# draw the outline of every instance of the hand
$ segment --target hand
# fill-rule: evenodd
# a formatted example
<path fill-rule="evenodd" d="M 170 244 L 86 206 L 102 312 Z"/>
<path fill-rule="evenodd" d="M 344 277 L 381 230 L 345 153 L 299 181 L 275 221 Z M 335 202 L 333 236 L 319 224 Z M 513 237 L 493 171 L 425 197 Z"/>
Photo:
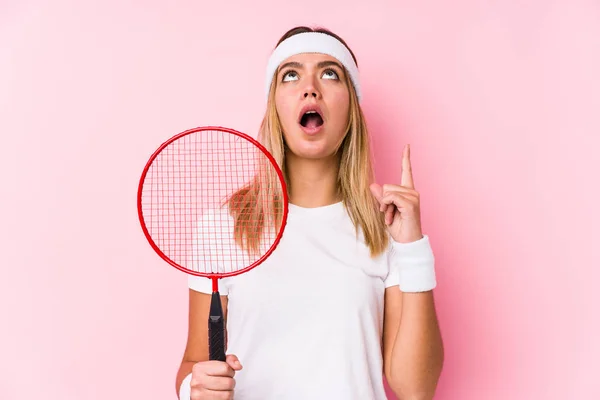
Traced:
<path fill-rule="evenodd" d="M 218 361 L 209 361 L 199 362 L 194 365 L 192 369 L 191 390 L 191 400 L 233 400 L 235 383 L 234 376 L 236 371 L 241 370 L 242 367 L 236 355 L 226 355 L 226 362 Z"/>
<path fill-rule="evenodd" d="M 391 236 L 396 242 L 403 243 L 407 243 L 419 240 L 423 237 L 421 226 L 419 193 L 414 188 L 414 184 L 410 159 L 410 148 L 407 144 L 404 148 L 402 159 L 402 172 L 400 185 L 384 184 L 383 187 L 374 182 L 370 187 L 371 192 L 380 204 L 380 211 L 385 213 L 385 223 Z"/>

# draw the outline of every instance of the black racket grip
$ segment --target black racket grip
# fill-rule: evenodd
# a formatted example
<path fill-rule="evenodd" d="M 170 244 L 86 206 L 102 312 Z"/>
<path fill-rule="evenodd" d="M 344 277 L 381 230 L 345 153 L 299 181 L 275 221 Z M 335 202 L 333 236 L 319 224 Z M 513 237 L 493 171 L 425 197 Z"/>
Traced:
<path fill-rule="evenodd" d="M 209 360 L 225 361 L 225 325 L 223 312 L 219 292 L 213 292 L 211 302 L 209 318 L 209 325 L 208 329 L 209 335 Z"/>

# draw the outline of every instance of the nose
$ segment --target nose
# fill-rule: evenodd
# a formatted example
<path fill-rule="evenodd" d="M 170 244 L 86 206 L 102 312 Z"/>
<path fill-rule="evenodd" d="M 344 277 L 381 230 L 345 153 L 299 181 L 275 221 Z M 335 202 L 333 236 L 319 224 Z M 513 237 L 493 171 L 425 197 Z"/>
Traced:
<path fill-rule="evenodd" d="M 308 98 L 310 97 L 317 98 L 318 96 L 316 90 L 306 90 L 304 94 L 304 98 Z"/>
<path fill-rule="evenodd" d="M 319 99 L 321 96 L 320 90 L 319 90 L 317 82 L 315 82 L 315 80 L 317 78 L 311 77 L 306 80 L 306 86 L 304 87 L 303 94 L 303 98 L 305 99 L 310 98 Z"/>

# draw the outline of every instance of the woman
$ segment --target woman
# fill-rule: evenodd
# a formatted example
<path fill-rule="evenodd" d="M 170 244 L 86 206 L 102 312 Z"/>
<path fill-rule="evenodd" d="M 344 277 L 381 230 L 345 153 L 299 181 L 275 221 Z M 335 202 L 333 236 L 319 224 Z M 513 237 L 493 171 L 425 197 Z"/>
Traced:
<path fill-rule="evenodd" d="M 266 88 L 268 105 L 258 138 L 274 156 L 284 171 L 289 193 L 289 214 L 283 238 L 271 256 L 260 266 L 240 276 L 222 279 L 220 287 L 227 320 L 228 352 L 226 362 L 208 361 L 207 311 L 210 303 L 211 283 L 206 278 L 189 277 L 190 308 L 188 341 L 176 381 L 177 392 L 181 399 L 219 399 L 256 400 L 385 399 L 384 376 L 399 399 L 429 399 L 433 397 L 443 362 L 443 348 L 435 311 L 432 291 L 436 285 L 433 256 L 428 237 L 420 231 L 419 196 L 413 185 L 408 146 L 404 148 L 402 178 L 399 185 L 373 183 L 368 133 L 360 105 L 361 92 L 356 58 L 343 40 L 327 30 L 298 27 L 287 32 L 279 41 L 268 63 Z"/>

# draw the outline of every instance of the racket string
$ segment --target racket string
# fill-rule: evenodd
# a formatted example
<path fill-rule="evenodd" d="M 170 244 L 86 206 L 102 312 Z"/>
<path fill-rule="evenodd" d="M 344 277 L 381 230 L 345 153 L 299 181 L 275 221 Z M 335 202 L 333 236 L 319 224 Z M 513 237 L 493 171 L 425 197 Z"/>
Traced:
<path fill-rule="evenodd" d="M 269 214 L 281 215 L 280 202 L 276 200 L 282 196 L 283 184 L 277 177 L 277 172 L 271 160 L 251 142 L 236 135 L 220 131 L 200 131 L 182 137 L 172 142 L 158 154 L 148 169 L 142 195 L 142 207 L 145 221 L 150 235 L 158 247 L 169 259 L 188 270 L 206 274 L 212 273 L 221 274 L 238 271 L 254 263 L 270 249 L 279 232 Z M 258 243 L 253 252 L 243 248 L 242 243 Z M 248 197 L 244 202 L 239 194 L 245 192 Z M 244 232 L 245 242 L 241 241 L 239 232 Z"/>

